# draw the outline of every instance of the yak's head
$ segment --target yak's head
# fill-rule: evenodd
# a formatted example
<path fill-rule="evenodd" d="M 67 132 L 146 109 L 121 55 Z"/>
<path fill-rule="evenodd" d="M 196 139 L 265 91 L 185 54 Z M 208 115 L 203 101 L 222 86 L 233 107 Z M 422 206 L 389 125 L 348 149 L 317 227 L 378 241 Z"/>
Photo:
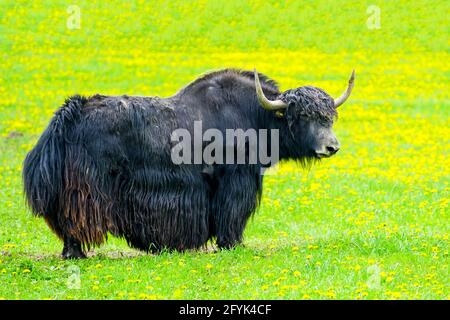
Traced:
<path fill-rule="evenodd" d="M 335 135 L 332 130 L 333 123 L 337 116 L 336 109 L 348 99 L 353 88 L 355 75 L 353 70 L 346 90 L 339 98 L 334 99 L 321 89 L 310 86 L 306 86 L 295 89 L 288 90 L 279 95 L 277 99 L 272 101 L 266 98 L 262 90 L 258 75 L 255 69 L 255 81 L 257 97 L 261 105 L 264 109 L 275 111 L 286 120 L 289 132 L 296 144 L 294 153 L 297 158 L 314 158 L 318 159 L 332 156 L 340 149 L 340 145 Z"/>

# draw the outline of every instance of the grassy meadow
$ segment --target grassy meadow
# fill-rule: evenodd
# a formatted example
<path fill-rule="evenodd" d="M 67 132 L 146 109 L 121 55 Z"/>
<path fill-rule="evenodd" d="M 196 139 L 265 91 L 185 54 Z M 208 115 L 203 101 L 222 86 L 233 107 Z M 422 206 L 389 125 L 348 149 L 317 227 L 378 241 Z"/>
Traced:
<path fill-rule="evenodd" d="M 7 299 L 450 299 L 449 259 L 450 203 L 450 90 L 448 1 L 316 1 L 308 3 L 301 1 L 152 1 L 103 2 L 98 5 L 88 1 L 0 1 L 0 298 Z M 334 130 L 341 144 L 341 152 L 306 171 L 293 163 L 283 163 L 265 180 L 261 207 L 248 224 L 243 245 L 233 250 L 215 253 L 211 250 L 147 255 L 129 248 L 123 240 L 110 237 L 107 244 L 90 252 L 87 260 L 65 261 L 60 258 L 62 244 L 41 219 L 34 218 L 24 204 L 21 177 L 22 162 L 65 97 L 75 94 L 146 95 L 169 96 L 201 74 L 225 67 L 256 69 L 279 82 L 282 90 L 309 84 L 322 88 L 335 97 L 341 93 L 353 68 L 357 75 L 352 97 L 341 109 Z M 75 20 L 77 7 L 80 14 L 79 26 Z"/>

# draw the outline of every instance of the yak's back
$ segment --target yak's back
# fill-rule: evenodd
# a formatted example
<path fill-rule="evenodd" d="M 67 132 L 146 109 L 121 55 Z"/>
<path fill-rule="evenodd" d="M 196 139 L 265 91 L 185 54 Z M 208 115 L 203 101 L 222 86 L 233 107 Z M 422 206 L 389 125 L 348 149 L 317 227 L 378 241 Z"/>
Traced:
<path fill-rule="evenodd" d="M 177 125 L 175 114 L 172 107 L 163 100 L 158 98 L 150 97 L 120 96 L 107 96 L 95 95 L 87 100 L 82 110 L 82 120 L 79 124 L 76 134 L 86 147 L 89 153 L 99 161 L 111 164 L 115 163 L 124 165 L 126 161 L 128 166 L 140 166 L 145 164 L 166 162 L 170 156 L 170 135 Z"/>

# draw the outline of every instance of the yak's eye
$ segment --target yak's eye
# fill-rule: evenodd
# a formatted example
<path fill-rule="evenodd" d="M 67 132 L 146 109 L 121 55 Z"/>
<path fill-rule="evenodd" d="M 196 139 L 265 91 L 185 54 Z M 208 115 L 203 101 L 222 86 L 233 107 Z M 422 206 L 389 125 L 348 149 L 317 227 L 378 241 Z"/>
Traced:
<path fill-rule="evenodd" d="M 319 119 L 319 123 L 323 126 L 327 128 L 332 128 L 333 124 L 333 121 L 329 119 Z"/>

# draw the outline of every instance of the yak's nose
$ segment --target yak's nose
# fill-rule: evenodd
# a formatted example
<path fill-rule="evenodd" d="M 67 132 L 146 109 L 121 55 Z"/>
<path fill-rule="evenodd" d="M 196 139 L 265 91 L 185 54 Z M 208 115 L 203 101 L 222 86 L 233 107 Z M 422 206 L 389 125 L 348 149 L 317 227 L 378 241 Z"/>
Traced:
<path fill-rule="evenodd" d="M 330 155 L 332 155 L 339 151 L 340 147 L 339 144 L 332 144 L 334 145 L 330 145 L 326 147 L 326 149 Z"/>
<path fill-rule="evenodd" d="M 316 150 L 315 152 L 317 157 L 320 158 L 326 158 L 330 157 L 336 153 L 340 148 L 339 142 L 336 140 L 333 141 L 327 145 L 322 147 L 320 150 Z"/>

